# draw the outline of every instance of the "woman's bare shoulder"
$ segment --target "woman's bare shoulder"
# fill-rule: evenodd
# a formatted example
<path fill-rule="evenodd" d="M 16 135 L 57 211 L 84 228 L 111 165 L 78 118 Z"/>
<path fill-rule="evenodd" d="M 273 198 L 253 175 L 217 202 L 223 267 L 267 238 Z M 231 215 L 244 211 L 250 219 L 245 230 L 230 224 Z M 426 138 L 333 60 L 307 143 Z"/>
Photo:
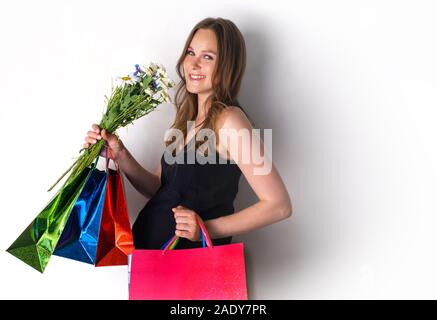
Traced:
<path fill-rule="evenodd" d="M 239 107 L 235 106 L 228 106 L 222 111 L 218 117 L 217 122 L 217 129 L 238 129 L 251 127 L 250 122 L 244 112 Z"/>

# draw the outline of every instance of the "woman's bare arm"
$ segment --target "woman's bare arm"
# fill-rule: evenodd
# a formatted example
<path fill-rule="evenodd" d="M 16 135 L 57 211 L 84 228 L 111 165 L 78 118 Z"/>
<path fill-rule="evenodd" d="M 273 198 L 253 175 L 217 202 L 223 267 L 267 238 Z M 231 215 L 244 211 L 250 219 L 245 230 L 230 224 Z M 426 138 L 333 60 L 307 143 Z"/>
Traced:
<path fill-rule="evenodd" d="M 227 148 L 232 158 L 237 164 L 251 187 L 259 198 L 258 202 L 233 214 L 205 221 L 205 225 L 212 238 L 219 238 L 243 234 L 248 232 L 290 217 L 292 213 L 292 204 L 287 190 L 276 168 L 271 160 L 264 152 L 264 143 L 261 141 L 252 137 L 243 141 L 234 140 L 228 135 L 224 135 L 225 140 L 230 137 L 231 145 Z M 247 118 L 239 108 L 234 107 L 225 113 L 223 123 L 219 127 L 225 129 L 230 129 L 230 134 L 233 130 L 248 129 L 251 133 L 252 126 Z M 261 149 L 260 152 L 262 155 L 263 165 L 256 164 L 250 156 L 254 147 L 258 149 L 258 145 Z M 266 164 L 270 164 L 270 170 L 261 174 L 258 173 L 264 170 L 260 167 Z M 250 159 L 250 161 L 244 161 L 244 159 Z"/>
<path fill-rule="evenodd" d="M 160 177 L 161 173 L 161 166 L 160 164 L 156 174 L 150 172 L 141 166 L 138 162 L 131 154 L 125 146 L 122 151 L 117 155 L 116 161 L 119 166 L 120 170 L 124 173 L 127 178 L 137 191 L 145 196 L 150 198 L 154 195 L 161 185 Z"/>
<path fill-rule="evenodd" d="M 88 148 L 99 140 L 104 139 L 107 145 L 107 149 L 103 152 L 105 157 L 109 157 L 117 163 L 121 171 L 125 174 L 127 178 L 137 191 L 147 197 L 152 197 L 160 187 L 161 166 L 160 164 L 156 174 L 151 173 L 142 167 L 127 149 L 119 138 L 114 134 L 106 132 L 106 130 L 101 130 L 97 124 L 93 124 L 91 129 L 85 138 L 84 148 Z"/>

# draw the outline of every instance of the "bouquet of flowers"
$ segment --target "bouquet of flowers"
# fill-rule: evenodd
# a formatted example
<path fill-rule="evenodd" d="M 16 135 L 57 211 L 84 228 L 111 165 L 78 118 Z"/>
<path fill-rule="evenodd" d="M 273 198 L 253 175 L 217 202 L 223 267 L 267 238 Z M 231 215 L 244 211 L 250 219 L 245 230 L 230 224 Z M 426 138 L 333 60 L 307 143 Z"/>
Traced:
<path fill-rule="evenodd" d="M 170 101 L 168 90 L 174 86 L 174 82 L 168 78 L 165 67 L 160 64 L 152 63 L 147 67 L 142 68 L 137 64 L 135 67 L 135 71 L 127 76 L 119 77 L 121 84 L 113 88 L 111 97 L 108 99 L 105 95 L 107 107 L 106 111 L 99 124 L 100 130 L 104 129 L 108 132 L 113 133 L 119 128 L 125 126 L 142 117 L 152 111 L 161 103 Z M 55 183 L 48 191 L 51 191 L 64 176 L 73 169 L 69 178 L 66 183 L 73 180 L 87 167 L 92 163 L 100 153 L 104 144 L 103 138 L 87 149 L 82 149 L 80 152 L 84 151 L 73 164 Z"/>
<path fill-rule="evenodd" d="M 48 191 L 52 190 L 71 170 L 71 173 L 61 188 L 44 208 L 7 250 L 10 253 L 39 271 L 43 272 L 52 254 L 59 251 L 59 255 L 78 260 L 85 261 L 78 258 L 79 253 L 86 254 L 91 262 L 96 262 L 96 257 L 102 260 L 99 265 L 109 265 L 126 264 L 128 251 L 132 249 L 133 245 L 121 180 L 119 174 L 113 175 L 108 171 L 108 158 L 106 164 L 106 174 L 96 171 L 96 165 L 104 144 L 104 140 L 100 140 L 87 149 L 80 150 L 80 155 L 70 168 L 63 174 Z M 165 68 L 161 64 L 152 63 L 145 67 L 135 66 L 135 71 L 128 75 L 118 78 L 121 83 L 115 86 L 109 99 L 105 96 L 107 107 L 99 124 L 100 128 L 112 133 L 153 111 L 157 106 L 164 102 L 170 101 L 168 90 L 174 86 L 174 82 L 168 78 Z M 64 239 L 72 243 L 69 249 L 61 248 L 65 243 Z M 100 221 L 106 225 L 99 230 Z M 100 244 L 96 253 L 97 237 Z M 97 188 L 98 185 L 107 187 Z"/>

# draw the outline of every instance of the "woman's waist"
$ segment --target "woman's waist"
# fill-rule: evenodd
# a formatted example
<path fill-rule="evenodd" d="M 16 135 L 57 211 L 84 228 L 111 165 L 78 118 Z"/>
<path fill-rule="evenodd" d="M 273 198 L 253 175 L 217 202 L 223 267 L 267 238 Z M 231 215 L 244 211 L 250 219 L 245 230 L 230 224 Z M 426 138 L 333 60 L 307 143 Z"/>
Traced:
<path fill-rule="evenodd" d="M 203 219 L 207 220 L 216 218 L 234 213 L 233 201 L 230 199 L 222 199 L 218 198 L 212 199 L 203 197 L 198 195 L 182 193 L 173 189 L 168 189 L 164 190 L 160 190 L 147 202 L 142 211 L 146 211 L 150 214 L 168 214 L 173 213 L 171 209 L 179 205 L 194 211 Z"/>

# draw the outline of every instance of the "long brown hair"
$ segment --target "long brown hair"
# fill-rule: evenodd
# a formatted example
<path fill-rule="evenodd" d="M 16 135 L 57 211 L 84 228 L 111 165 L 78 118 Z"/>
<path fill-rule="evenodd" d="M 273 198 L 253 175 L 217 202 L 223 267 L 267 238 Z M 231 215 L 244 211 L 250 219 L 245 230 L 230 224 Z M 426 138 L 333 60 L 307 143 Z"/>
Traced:
<path fill-rule="evenodd" d="M 197 94 L 190 93 L 186 88 L 186 81 L 183 70 L 183 64 L 187 50 L 197 30 L 202 29 L 208 29 L 214 31 L 217 41 L 217 62 L 212 76 L 213 80 L 212 85 L 213 92 L 206 101 L 206 104 L 211 103 L 211 106 L 200 129 L 207 128 L 212 129 L 215 133 L 218 143 L 218 137 L 216 125 L 216 121 L 221 112 L 229 106 L 235 106 L 240 108 L 244 112 L 237 98 L 240 88 L 246 65 L 246 50 L 245 41 L 241 32 L 233 22 L 227 19 L 209 17 L 196 24 L 190 33 L 187 39 L 181 55 L 176 66 L 176 71 L 181 79 L 176 88 L 176 92 L 174 102 L 177 109 L 175 119 L 171 127 L 183 131 L 185 141 L 187 134 L 187 121 L 195 121 L 198 113 L 198 103 Z M 195 144 L 196 147 L 203 142 L 197 140 Z M 167 146 L 175 140 L 171 141 L 165 141 Z"/>

